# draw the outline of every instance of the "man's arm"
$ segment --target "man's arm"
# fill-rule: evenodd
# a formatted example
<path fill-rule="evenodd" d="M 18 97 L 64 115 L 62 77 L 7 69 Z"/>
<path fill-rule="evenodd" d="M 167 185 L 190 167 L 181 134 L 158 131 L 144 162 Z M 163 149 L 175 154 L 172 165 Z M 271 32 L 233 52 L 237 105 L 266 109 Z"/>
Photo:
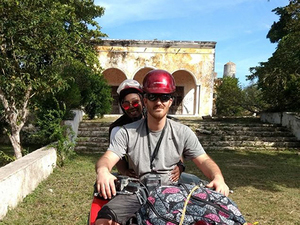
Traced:
<path fill-rule="evenodd" d="M 96 177 L 96 183 L 98 192 L 99 192 L 104 199 L 110 198 L 115 195 L 116 195 L 116 191 L 114 181 L 117 178 L 110 173 L 113 167 L 119 160 L 119 156 L 113 152 L 108 150 L 104 154 L 97 162 L 95 168 L 97 176 Z"/>
<path fill-rule="evenodd" d="M 229 195 L 229 189 L 227 185 L 224 180 L 223 176 L 220 169 L 216 163 L 206 154 L 203 154 L 193 159 L 193 161 L 196 165 L 203 173 L 203 174 L 207 177 L 212 181 L 206 187 L 213 188 L 217 191 L 227 196 Z"/>

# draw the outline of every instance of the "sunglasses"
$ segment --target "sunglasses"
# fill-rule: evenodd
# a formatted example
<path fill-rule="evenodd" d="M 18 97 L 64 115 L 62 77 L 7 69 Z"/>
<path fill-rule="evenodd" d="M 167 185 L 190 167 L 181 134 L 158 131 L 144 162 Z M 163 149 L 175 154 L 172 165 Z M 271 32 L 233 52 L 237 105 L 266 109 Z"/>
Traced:
<path fill-rule="evenodd" d="M 122 103 L 121 105 L 124 110 L 128 110 L 130 107 L 130 105 L 135 108 L 138 108 L 140 104 L 139 105 L 140 101 L 141 100 L 133 100 L 132 102 L 126 101 L 122 102 Z"/>
<path fill-rule="evenodd" d="M 159 98 L 161 102 L 165 102 L 169 101 L 172 97 L 172 95 L 168 94 L 146 94 L 146 98 L 151 101 L 155 101 Z"/>

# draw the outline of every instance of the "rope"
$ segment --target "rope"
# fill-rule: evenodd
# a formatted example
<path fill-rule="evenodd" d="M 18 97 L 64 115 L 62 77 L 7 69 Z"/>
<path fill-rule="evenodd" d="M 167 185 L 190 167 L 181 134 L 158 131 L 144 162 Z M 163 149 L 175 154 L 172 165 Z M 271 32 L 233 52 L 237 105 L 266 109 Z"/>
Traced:
<path fill-rule="evenodd" d="M 191 198 L 193 192 L 199 188 L 201 187 L 198 186 L 196 186 L 190 191 L 189 196 L 188 194 L 186 201 L 185 199 L 185 203 L 184 205 L 182 214 L 179 225 L 182 225 L 184 220 L 186 211 L 187 205 L 190 199 L 190 196 Z"/>

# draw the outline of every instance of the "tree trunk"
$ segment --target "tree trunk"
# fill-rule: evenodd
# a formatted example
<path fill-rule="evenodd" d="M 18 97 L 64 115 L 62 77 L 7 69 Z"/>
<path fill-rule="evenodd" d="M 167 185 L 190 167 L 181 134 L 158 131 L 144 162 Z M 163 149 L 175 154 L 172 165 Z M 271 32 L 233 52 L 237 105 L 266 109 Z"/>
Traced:
<path fill-rule="evenodd" d="M 9 124 L 11 128 L 9 132 L 7 132 L 11 142 L 12 146 L 13 146 L 16 159 L 18 159 L 22 157 L 22 149 L 20 141 L 20 132 L 24 125 L 28 115 L 29 111 L 27 108 L 28 103 L 30 98 L 30 94 L 32 89 L 30 85 L 25 93 L 24 97 L 25 98 L 18 101 L 22 102 L 22 103 L 20 108 L 17 107 L 16 100 L 12 99 L 10 102 L 5 97 L 3 92 L 0 87 L 0 99 L 4 107 L 4 112 L 6 120 Z"/>
<path fill-rule="evenodd" d="M 21 121 L 17 119 L 18 117 L 18 113 L 11 113 L 10 120 L 9 119 L 11 128 L 10 132 L 7 132 L 12 145 L 14 149 L 14 154 L 17 160 L 18 159 L 22 157 L 22 149 L 20 139 L 20 132 L 24 125 L 24 122 L 19 122 Z"/>
<path fill-rule="evenodd" d="M 22 149 L 20 141 L 20 130 L 18 129 L 19 130 L 14 130 L 13 129 L 12 134 L 9 135 L 10 140 L 12 145 L 14 149 L 14 154 L 17 160 L 18 159 L 22 157 Z"/>

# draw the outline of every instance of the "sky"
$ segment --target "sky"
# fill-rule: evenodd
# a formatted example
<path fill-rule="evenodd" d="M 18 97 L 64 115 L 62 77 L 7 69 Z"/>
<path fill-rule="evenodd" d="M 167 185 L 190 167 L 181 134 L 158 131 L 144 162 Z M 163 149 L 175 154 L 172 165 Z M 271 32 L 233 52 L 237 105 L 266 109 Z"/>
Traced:
<path fill-rule="evenodd" d="M 250 74 L 249 68 L 258 66 L 260 62 L 266 62 L 272 55 L 278 45 L 270 42 L 266 37 L 269 30 L 272 24 L 279 20 L 279 16 L 275 14 L 272 10 L 278 7 L 288 6 L 289 0 L 211 0 L 213 1 L 202 0 L 95 0 L 95 4 L 104 7 L 105 11 L 104 15 L 96 20 L 102 28 L 101 31 L 107 34 L 109 39 L 147 40 L 190 41 L 216 41 L 215 64 L 215 70 L 218 78 L 223 77 L 224 65 L 228 62 L 232 62 L 236 64 L 236 77 L 242 87 L 248 86 L 251 82 L 246 80 L 246 75 Z"/>

